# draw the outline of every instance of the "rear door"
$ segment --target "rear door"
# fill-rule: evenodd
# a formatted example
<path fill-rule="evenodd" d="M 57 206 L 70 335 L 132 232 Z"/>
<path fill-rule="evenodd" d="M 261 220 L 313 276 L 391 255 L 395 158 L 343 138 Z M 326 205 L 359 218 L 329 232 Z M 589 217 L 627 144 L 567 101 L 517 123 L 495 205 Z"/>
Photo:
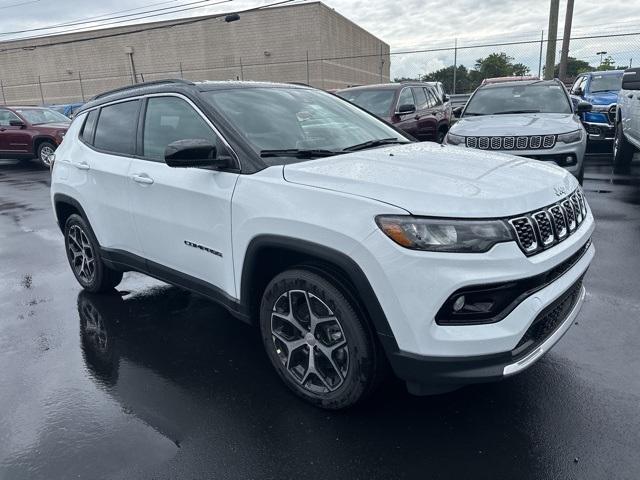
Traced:
<path fill-rule="evenodd" d="M 398 113 L 400 106 L 407 105 L 412 105 L 417 108 L 411 87 L 404 87 L 399 94 L 398 101 L 396 107 L 396 115 L 398 121 L 394 122 L 396 127 L 404 131 L 417 138 L 420 137 L 418 122 L 419 114 L 415 111 L 410 113 L 402 114 Z"/>
<path fill-rule="evenodd" d="M 32 152 L 31 137 L 26 128 L 27 127 L 13 126 L 9 123 L 12 121 L 20 121 L 26 124 L 25 121 L 12 111 L 5 109 L 0 109 L 0 153 L 4 156 L 9 158 L 12 154 L 21 155 L 27 154 Z"/>
<path fill-rule="evenodd" d="M 131 160 L 135 152 L 136 132 L 140 104 L 140 100 L 128 100 L 107 105 L 89 112 L 84 120 L 77 149 L 72 152 L 68 158 L 61 159 L 73 174 L 73 185 L 80 195 L 80 201 L 84 208 L 101 247 L 111 250 L 128 252 L 140 255 L 141 251 L 135 233 L 127 199 L 127 174 Z"/>
<path fill-rule="evenodd" d="M 164 161 L 164 153 L 167 145 L 175 141 L 190 139 L 204 139 L 217 146 L 218 155 L 222 155 L 229 150 L 210 122 L 189 99 L 180 95 L 163 94 L 148 97 L 143 111 L 138 145 L 139 157 L 132 160 L 128 174 L 129 199 L 137 234 L 151 273 L 198 290 L 202 287 L 208 293 L 211 287 L 228 295 L 235 295 L 231 238 L 231 201 L 238 174 L 204 168 L 171 168 Z"/>

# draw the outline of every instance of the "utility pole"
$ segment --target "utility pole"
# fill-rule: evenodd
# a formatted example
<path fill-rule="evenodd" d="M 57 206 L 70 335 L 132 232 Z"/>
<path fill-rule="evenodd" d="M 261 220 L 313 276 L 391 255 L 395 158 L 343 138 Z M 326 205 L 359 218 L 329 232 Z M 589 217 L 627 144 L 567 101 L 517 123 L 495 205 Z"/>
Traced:
<path fill-rule="evenodd" d="M 456 94 L 456 90 L 457 72 L 457 38 L 455 39 L 454 48 L 454 62 L 453 75 L 453 79 L 452 94 Z"/>
<path fill-rule="evenodd" d="M 544 74 L 544 78 L 548 80 L 554 78 L 555 60 L 557 37 L 557 33 L 559 10 L 559 0 L 551 0 L 550 4 L 549 25 L 547 34 L 548 38 L 545 69 Z"/>
<path fill-rule="evenodd" d="M 573 11 L 574 7 L 574 0 L 567 0 L 564 31 L 563 34 L 563 40 L 559 70 L 559 77 L 561 81 L 566 82 L 567 80 L 567 67 L 572 24 Z"/>

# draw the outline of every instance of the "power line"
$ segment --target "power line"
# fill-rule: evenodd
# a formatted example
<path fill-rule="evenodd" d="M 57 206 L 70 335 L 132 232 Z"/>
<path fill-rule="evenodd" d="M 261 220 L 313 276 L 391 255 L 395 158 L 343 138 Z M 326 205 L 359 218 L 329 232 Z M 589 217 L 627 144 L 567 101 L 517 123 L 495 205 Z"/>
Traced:
<path fill-rule="evenodd" d="M 0 10 L 29 4 L 35 3 L 41 1 L 39 0 L 28 0 L 23 2 L 6 5 L 0 5 Z"/>
<path fill-rule="evenodd" d="M 229 12 L 191 19 L 181 19 L 174 22 L 167 21 L 162 23 L 158 22 L 151 26 L 143 27 L 134 30 L 122 31 L 89 37 L 64 40 L 38 45 L 33 45 L 14 47 L 9 47 L 0 49 L 0 53 L 23 50 L 32 50 L 38 48 L 44 48 L 53 46 L 84 42 L 99 39 L 109 38 L 133 34 L 148 31 L 167 28 L 171 28 L 175 26 L 188 25 L 226 16 Z M 272 7 L 295 2 L 304 2 L 308 0 L 282 0 L 271 3 L 234 12 L 239 14 L 266 9 Z M 15 39 L 11 39 L 12 42 L 22 40 L 29 40 L 34 39 L 47 38 L 52 35 L 38 36 Z"/>
<path fill-rule="evenodd" d="M 213 3 L 208 3 L 212 0 L 200 0 L 192 2 L 174 6 L 155 9 L 130 14 L 114 16 L 98 20 L 71 21 L 64 24 L 53 26 L 48 26 L 29 29 L 12 31 L 0 33 L 0 36 L 12 35 L 38 31 L 49 30 L 66 26 L 74 26 L 99 22 L 105 22 L 117 19 L 155 13 L 160 11 L 173 10 L 160 15 L 174 13 L 199 8 L 206 6 L 210 6 L 233 1 L 234 0 L 224 0 Z M 71 29 L 58 32 L 53 32 L 54 35 L 66 33 L 79 30 L 80 29 Z M 177 8 L 190 6 L 204 3 L 208 4 L 199 7 L 185 8 L 175 10 Z M 158 15 L 148 15 L 133 19 L 125 20 L 127 21 L 144 19 Z M 95 25 L 100 27 L 123 22 L 114 22 L 101 25 Z"/>

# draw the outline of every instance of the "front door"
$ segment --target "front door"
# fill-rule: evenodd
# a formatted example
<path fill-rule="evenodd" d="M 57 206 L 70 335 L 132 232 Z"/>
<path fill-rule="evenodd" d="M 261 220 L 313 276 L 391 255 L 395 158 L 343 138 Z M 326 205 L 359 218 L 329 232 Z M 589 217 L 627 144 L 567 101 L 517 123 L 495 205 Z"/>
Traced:
<path fill-rule="evenodd" d="M 129 201 L 140 243 L 151 273 L 181 283 L 195 284 L 208 288 L 212 286 L 231 296 L 235 296 L 231 239 L 231 200 L 239 174 L 202 168 L 171 168 L 164 161 L 164 153 L 167 145 L 175 141 L 190 139 L 203 139 L 215 144 L 220 155 L 227 149 L 204 115 L 188 99 L 178 96 L 150 96 L 146 101 L 140 146 L 142 158 L 133 158 L 129 170 Z"/>
<path fill-rule="evenodd" d="M 396 108 L 396 115 L 397 121 L 394 122 L 394 125 L 401 130 L 417 138 L 419 138 L 418 122 L 416 118 L 418 115 L 417 110 L 410 113 L 402 114 L 398 113 L 400 106 L 407 105 L 413 105 L 415 108 L 416 104 L 411 87 L 407 87 L 403 88 L 399 96 Z"/>
<path fill-rule="evenodd" d="M 10 158 L 11 154 L 22 155 L 31 153 L 31 138 L 24 126 L 15 126 L 10 124 L 13 121 L 25 122 L 13 112 L 5 109 L 0 109 L 0 154 Z"/>

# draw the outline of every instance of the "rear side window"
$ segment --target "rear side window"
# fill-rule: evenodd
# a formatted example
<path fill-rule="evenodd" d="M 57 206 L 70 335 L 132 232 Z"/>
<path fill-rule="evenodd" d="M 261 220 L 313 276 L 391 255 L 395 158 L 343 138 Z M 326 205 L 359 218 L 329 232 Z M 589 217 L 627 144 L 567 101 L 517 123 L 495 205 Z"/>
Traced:
<path fill-rule="evenodd" d="M 94 146 L 98 149 L 117 154 L 133 155 L 135 152 L 136 134 L 136 130 L 138 119 L 138 109 L 139 101 L 135 100 L 111 105 L 101 108 L 100 114 L 98 120 L 95 135 Z"/>
<path fill-rule="evenodd" d="M 428 108 L 427 107 L 427 96 L 426 96 L 424 88 L 420 87 L 418 88 L 413 88 L 413 92 L 415 99 L 416 104 L 418 109 Z"/>
<path fill-rule="evenodd" d="M 98 116 L 98 109 L 93 110 L 88 114 L 82 129 L 81 137 L 84 142 L 88 144 L 92 144 L 96 125 L 96 121 Z"/>

